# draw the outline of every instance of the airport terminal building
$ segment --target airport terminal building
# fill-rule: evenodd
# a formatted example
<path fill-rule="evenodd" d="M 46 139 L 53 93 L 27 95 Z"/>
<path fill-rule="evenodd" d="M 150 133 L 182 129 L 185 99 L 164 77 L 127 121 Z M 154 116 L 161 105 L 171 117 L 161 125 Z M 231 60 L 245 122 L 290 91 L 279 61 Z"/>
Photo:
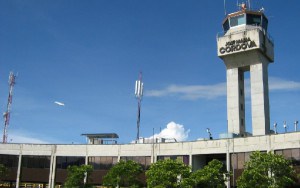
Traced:
<path fill-rule="evenodd" d="M 222 134 L 219 139 L 213 139 L 182 142 L 165 142 L 164 138 L 152 140 L 152 142 L 140 141 L 130 144 L 117 144 L 118 134 L 85 134 L 88 139 L 88 144 L 16 144 L 10 143 L 0 144 L 0 163 L 9 168 L 9 174 L 4 180 L 3 186 L 12 187 L 58 187 L 63 184 L 67 176 L 67 166 L 72 165 L 91 164 L 95 169 L 86 181 L 95 185 L 101 185 L 103 177 L 114 164 L 121 160 L 133 160 L 141 164 L 145 170 L 154 162 L 168 158 L 181 160 L 186 164 L 191 166 L 193 170 L 200 169 L 213 159 L 217 159 L 223 162 L 229 170 L 233 172 L 233 176 L 227 186 L 232 187 L 236 185 L 235 181 L 241 175 L 245 163 L 253 151 L 272 152 L 283 155 L 287 159 L 291 159 L 298 174 L 300 173 L 300 132 L 296 131 L 280 134 L 276 130 L 270 130 L 269 92 L 268 85 L 268 65 L 274 61 L 274 43 L 267 31 L 268 27 L 268 20 L 262 11 L 249 10 L 244 6 L 240 11 L 230 14 L 223 21 L 224 32 L 217 36 L 218 55 L 224 62 L 227 74 L 227 105 L 228 133 Z M 247 133 L 245 127 L 245 114 L 244 75 L 246 71 L 250 71 L 252 122 L 252 133 Z"/>

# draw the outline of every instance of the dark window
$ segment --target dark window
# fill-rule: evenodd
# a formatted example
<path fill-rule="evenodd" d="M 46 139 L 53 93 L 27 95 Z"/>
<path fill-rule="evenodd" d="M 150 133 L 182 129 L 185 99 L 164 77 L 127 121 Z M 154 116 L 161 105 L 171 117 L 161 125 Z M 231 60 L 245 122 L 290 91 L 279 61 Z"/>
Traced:
<path fill-rule="evenodd" d="M 145 169 L 145 170 L 149 169 L 149 168 L 151 164 L 151 157 L 147 156 L 138 156 L 134 157 L 121 157 L 121 160 L 127 161 L 130 160 L 134 161 L 139 164 L 142 165 L 143 169 Z"/>
<path fill-rule="evenodd" d="M 3 164 L 5 167 L 10 168 L 14 167 L 18 167 L 18 162 L 19 156 L 15 155 L 0 155 L 0 164 Z"/>
<path fill-rule="evenodd" d="M 247 14 L 247 25 L 252 25 L 261 26 L 261 15 L 259 15 Z"/>
<path fill-rule="evenodd" d="M 268 27 L 268 21 L 266 17 L 264 15 L 262 18 L 262 26 L 265 31 L 267 31 Z"/>
<path fill-rule="evenodd" d="M 241 118 L 241 126 L 244 126 L 244 120 L 245 119 Z"/>
<path fill-rule="evenodd" d="M 228 19 L 224 22 L 223 27 L 224 32 L 227 32 L 229 29 L 229 23 Z"/>
<path fill-rule="evenodd" d="M 56 164 L 58 169 L 67 169 L 68 166 L 72 166 L 74 165 L 79 166 L 85 164 L 85 158 L 83 157 L 66 157 L 58 156 L 56 160 Z"/>
<path fill-rule="evenodd" d="M 182 155 L 176 156 L 178 155 L 174 155 L 170 156 L 159 156 L 158 155 L 157 160 L 164 160 L 169 159 L 182 161 L 185 165 L 189 165 L 189 156 L 187 155 Z"/>
<path fill-rule="evenodd" d="M 298 148 L 294 149 L 291 149 L 277 150 L 276 149 L 275 154 L 279 155 L 283 155 L 285 159 L 291 160 L 294 167 L 295 166 L 300 166 L 300 149 Z"/>
<path fill-rule="evenodd" d="M 244 105 L 242 104 L 240 104 L 241 111 L 244 111 Z"/>
<path fill-rule="evenodd" d="M 50 168 L 50 156 L 22 156 L 22 167 L 29 168 Z"/>

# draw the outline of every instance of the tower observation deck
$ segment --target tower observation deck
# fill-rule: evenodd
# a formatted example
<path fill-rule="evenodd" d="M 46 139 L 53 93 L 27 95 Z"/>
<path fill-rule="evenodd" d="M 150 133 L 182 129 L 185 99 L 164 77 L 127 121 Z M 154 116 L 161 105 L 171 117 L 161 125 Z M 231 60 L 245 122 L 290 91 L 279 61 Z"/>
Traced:
<path fill-rule="evenodd" d="M 240 11 L 229 14 L 223 21 L 223 34 L 218 34 L 217 38 L 218 56 L 223 60 L 226 67 L 227 75 L 227 110 L 228 132 L 240 135 L 241 136 L 245 135 L 246 127 L 245 122 L 245 84 L 244 73 L 250 70 L 251 98 L 252 120 L 252 135 L 264 135 L 269 134 L 270 130 L 269 90 L 268 85 L 268 64 L 274 62 L 274 43 L 267 31 L 268 29 L 268 20 L 262 11 L 256 11 L 248 10 L 244 5 Z"/>

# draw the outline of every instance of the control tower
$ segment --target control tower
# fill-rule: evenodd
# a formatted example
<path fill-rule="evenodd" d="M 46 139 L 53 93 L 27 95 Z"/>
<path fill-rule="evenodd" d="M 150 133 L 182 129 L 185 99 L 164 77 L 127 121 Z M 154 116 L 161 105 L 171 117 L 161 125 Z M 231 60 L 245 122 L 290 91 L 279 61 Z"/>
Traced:
<path fill-rule="evenodd" d="M 264 135 L 269 134 L 270 130 L 269 90 L 268 85 L 268 64 L 274 62 L 274 44 L 271 38 L 268 34 L 268 20 L 262 10 L 258 11 L 248 10 L 245 4 L 242 4 L 239 11 L 230 14 L 223 20 L 223 27 L 224 33 L 217 36 L 218 56 L 223 60 L 226 67 L 227 75 L 227 109 L 228 133 L 232 133 L 244 136 L 246 131 L 245 124 L 245 84 L 244 73 L 250 70 L 251 98 L 252 120 L 252 135 Z"/>

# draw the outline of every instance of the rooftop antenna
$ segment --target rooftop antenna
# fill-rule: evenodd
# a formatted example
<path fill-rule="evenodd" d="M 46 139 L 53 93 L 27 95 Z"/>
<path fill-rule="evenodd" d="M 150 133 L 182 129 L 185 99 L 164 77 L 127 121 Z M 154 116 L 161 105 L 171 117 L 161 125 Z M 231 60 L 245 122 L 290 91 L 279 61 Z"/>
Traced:
<path fill-rule="evenodd" d="M 298 121 L 297 119 L 294 123 L 295 132 L 297 132 L 298 122 Z"/>
<path fill-rule="evenodd" d="M 137 134 L 136 141 L 138 142 L 140 136 L 139 135 L 140 123 L 140 119 L 141 103 L 143 95 L 143 88 L 142 75 L 142 71 L 141 73 L 140 71 L 138 80 L 136 80 L 135 85 L 135 96 L 138 101 L 138 105 L 137 120 Z"/>
<path fill-rule="evenodd" d="M 208 134 L 209 134 L 209 139 L 212 140 L 213 139 L 212 135 L 210 131 L 210 128 L 208 128 L 206 129 Z"/>
<path fill-rule="evenodd" d="M 251 0 L 248 0 L 248 7 L 250 11 L 251 9 Z"/>
<path fill-rule="evenodd" d="M 274 126 L 274 131 L 276 135 L 277 133 L 277 123 L 275 121 Z"/>
<path fill-rule="evenodd" d="M 287 125 L 286 121 L 284 121 L 284 125 L 283 126 L 285 130 L 285 133 L 287 133 Z"/>
<path fill-rule="evenodd" d="M 4 121 L 3 139 L 3 143 L 7 143 L 8 134 L 7 131 L 9 124 L 10 119 L 10 115 L 12 100 L 13 92 L 13 88 L 15 84 L 16 75 L 12 72 L 10 72 L 9 77 L 9 82 L 8 80 L 9 86 L 9 91 L 7 107 L 6 112 L 3 113 Z"/>
<path fill-rule="evenodd" d="M 224 0 L 224 9 L 225 17 L 227 15 L 226 8 L 226 0 Z"/>

